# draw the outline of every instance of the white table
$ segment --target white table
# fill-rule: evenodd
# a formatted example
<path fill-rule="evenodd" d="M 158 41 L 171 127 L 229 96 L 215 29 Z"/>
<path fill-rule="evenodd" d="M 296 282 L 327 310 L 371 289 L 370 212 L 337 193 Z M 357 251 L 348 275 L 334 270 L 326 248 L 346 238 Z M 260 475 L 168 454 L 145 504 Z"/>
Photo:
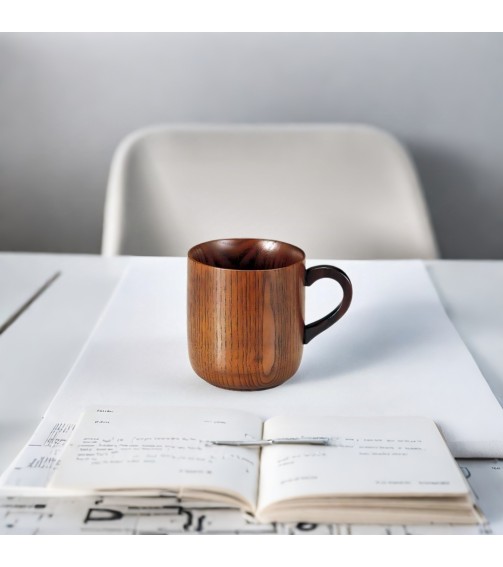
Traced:
<path fill-rule="evenodd" d="M 27 441 L 54 395 L 73 365 L 112 294 L 130 259 L 126 257 L 108 258 L 78 255 L 15 254 L 4 253 L 0 255 L 0 326 L 7 326 L 0 335 L 0 470 L 4 470 Z M 503 261 L 432 261 L 427 263 L 427 268 L 447 312 L 499 401 L 503 401 Z M 40 288 L 57 273 L 61 274 L 39 294 Z M 478 463 L 462 463 L 475 472 Z M 494 461 L 494 471 L 498 470 L 502 463 Z M 499 511 L 503 514 L 503 501 Z"/>

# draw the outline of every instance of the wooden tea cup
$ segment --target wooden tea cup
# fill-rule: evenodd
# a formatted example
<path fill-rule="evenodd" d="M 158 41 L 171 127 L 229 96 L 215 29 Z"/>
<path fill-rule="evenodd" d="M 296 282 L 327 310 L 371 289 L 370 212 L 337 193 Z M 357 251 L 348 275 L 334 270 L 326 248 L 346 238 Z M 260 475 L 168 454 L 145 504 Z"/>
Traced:
<path fill-rule="evenodd" d="M 188 345 L 190 362 L 195 372 L 206 381 L 218 387 L 237 390 L 259 390 L 278 386 L 294 375 L 300 365 L 303 346 L 342 317 L 349 308 L 352 297 L 352 285 L 347 275 L 335 266 L 322 265 L 305 269 L 305 253 L 298 247 L 279 241 L 263 239 L 239 239 L 235 238 L 210 241 L 195 246 L 188 251 Z M 339 305 L 325 317 L 306 326 L 304 322 L 304 288 L 322 278 L 332 278 L 342 286 L 343 298 Z"/>

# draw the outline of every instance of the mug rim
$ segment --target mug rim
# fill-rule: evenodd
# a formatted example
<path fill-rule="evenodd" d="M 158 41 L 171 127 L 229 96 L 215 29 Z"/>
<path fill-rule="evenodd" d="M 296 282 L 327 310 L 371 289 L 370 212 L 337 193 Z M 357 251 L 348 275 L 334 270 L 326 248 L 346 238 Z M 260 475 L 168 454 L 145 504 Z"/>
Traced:
<path fill-rule="evenodd" d="M 197 263 L 210 269 L 240 272 L 269 272 L 287 269 L 305 262 L 306 258 L 305 252 L 299 247 L 290 243 L 276 239 L 266 238 L 258 238 L 235 237 L 231 238 L 222 238 L 214 239 L 196 244 L 189 249 L 187 253 L 187 259 Z M 271 242 L 277 244 L 283 245 L 295 250 L 301 254 L 301 258 L 300 259 L 285 266 L 274 268 L 244 269 L 219 267 L 211 265 L 193 257 L 194 250 L 201 246 L 221 242 L 228 242 L 231 241 L 249 241 L 254 243 L 263 242 Z"/>

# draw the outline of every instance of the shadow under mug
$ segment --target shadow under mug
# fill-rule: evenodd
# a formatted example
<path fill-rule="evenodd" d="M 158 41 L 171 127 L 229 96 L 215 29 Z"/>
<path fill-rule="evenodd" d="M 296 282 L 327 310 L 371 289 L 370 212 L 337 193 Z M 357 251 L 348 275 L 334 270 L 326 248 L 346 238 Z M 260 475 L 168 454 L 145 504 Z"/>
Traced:
<path fill-rule="evenodd" d="M 294 375 L 300 364 L 304 345 L 332 325 L 346 313 L 352 300 L 352 285 L 347 275 L 337 267 L 326 264 L 305 269 L 305 254 L 300 248 L 283 242 L 263 239 L 222 239 L 196 245 L 188 251 L 188 344 L 190 361 L 195 372 L 207 382 L 222 388 L 240 390 L 259 390 L 278 386 Z M 339 283 L 343 291 L 342 301 L 332 312 L 315 322 L 304 325 L 304 288 L 322 278 L 331 278 Z"/>

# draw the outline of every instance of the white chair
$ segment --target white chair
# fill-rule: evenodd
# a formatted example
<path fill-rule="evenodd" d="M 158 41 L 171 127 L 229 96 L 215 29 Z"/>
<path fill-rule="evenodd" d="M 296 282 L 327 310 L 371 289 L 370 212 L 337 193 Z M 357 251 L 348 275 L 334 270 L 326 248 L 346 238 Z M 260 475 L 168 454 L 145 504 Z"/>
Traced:
<path fill-rule="evenodd" d="M 356 259 L 399 258 L 437 258 L 437 248 L 421 189 L 413 164 L 401 144 L 387 132 L 364 125 L 247 125 L 199 126 L 158 126 L 134 132 L 121 142 L 113 158 L 107 191 L 102 252 L 108 254 L 184 256 L 189 248 L 200 242 L 219 238 L 242 237 L 269 238 L 293 243 L 304 249 L 309 258 L 352 258 Z"/>

